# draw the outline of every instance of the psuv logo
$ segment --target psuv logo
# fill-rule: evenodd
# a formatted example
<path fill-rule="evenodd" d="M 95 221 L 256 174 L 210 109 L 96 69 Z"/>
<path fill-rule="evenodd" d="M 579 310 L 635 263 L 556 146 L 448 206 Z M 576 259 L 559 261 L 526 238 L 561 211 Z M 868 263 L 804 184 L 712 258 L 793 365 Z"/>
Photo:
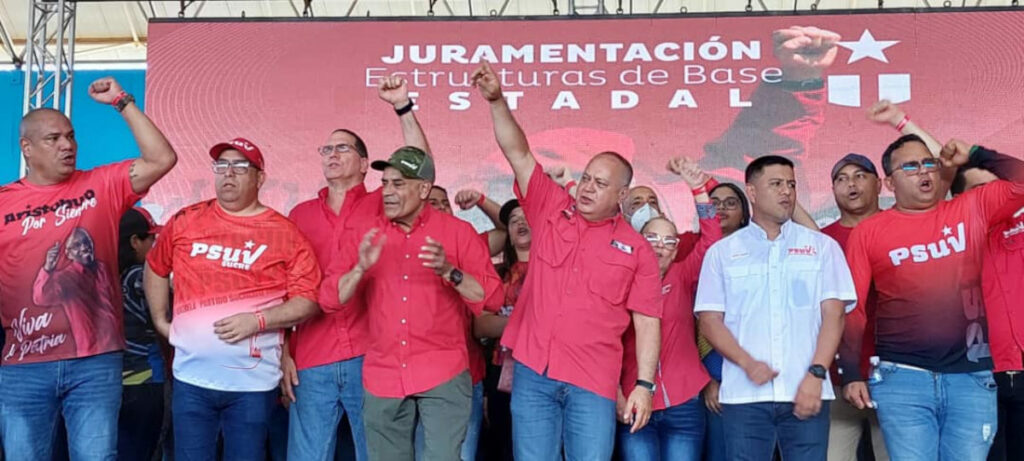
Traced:
<path fill-rule="evenodd" d="M 267 249 L 267 245 L 263 244 L 256 248 L 254 242 L 250 240 L 244 243 L 245 249 L 237 249 L 216 244 L 212 245 L 201 242 L 193 242 L 190 257 L 195 258 L 201 256 L 209 260 L 221 260 L 221 267 L 234 269 L 251 270 L 252 265 L 256 262 Z"/>
<path fill-rule="evenodd" d="M 957 224 L 955 236 L 950 226 L 945 226 L 942 231 L 943 237 L 934 242 L 893 249 L 888 253 L 894 266 L 901 266 L 908 258 L 915 263 L 920 263 L 943 258 L 955 253 L 963 253 L 966 248 L 965 225 L 961 222 Z"/>
<path fill-rule="evenodd" d="M 862 75 L 828 75 L 828 102 L 835 105 L 850 107 L 861 107 L 862 89 Z M 866 58 L 870 58 L 888 64 L 889 62 L 883 50 L 900 43 L 895 40 L 876 40 L 867 28 L 858 41 L 839 41 L 838 45 L 851 51 L 847 64 L 851 64 Z M 878 100 L 887 99 L 894 103 L 901 103 L 911 100 L 911 77 L 909 73 L 878 73 L 877 78 L 877 86 Z"/>

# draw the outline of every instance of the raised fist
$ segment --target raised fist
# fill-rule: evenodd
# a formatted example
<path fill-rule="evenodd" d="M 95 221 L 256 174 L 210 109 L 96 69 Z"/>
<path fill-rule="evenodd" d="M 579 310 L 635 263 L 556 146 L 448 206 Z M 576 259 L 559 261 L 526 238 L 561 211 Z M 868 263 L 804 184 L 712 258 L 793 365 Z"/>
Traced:
<path fill-rule="evenodd" d="M 840 35 L 834 32 L 813 27 L 793 26 L 787 29 L 773 31 L 774 53 L 783 71 L 783 79 L 789 81 L 798 81 L 821 78 L 823 71 L 833 63 L 837 53 L 837 42 L 841 39 Z"/>

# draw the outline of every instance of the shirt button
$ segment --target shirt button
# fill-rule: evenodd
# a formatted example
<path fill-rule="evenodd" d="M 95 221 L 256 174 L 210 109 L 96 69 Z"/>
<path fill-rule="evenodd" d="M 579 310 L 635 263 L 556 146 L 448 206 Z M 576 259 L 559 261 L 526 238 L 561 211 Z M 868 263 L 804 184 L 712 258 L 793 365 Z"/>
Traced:
<path fill-rule="evenodd" d="M 407 368 L 407 364 L 403 363 L 401 364 L 402 368 Z"/>
<path fill-rule="evenodd" d="M 402 297 L 402 301 L 405 302 L 407 301 L 407 297 Z"/>
<path fill-rule="evenodd" d="M 404 340 L 402 340 L 401 343 L 402 346 L 406 346 L 407 344 L 408 343 Z"/>
<path fill-rule="evenodd" d="M 401 324 L 406 324 L 407 322 L 406 323 L 406 319 L 403 318 L 403 319 L 400 320 Z"/>
<path fill-rule="evenodd" d="M 403 280 L 408 280 L 408 275 L 403 275 Z"/>
<path fill-rule="evenodd" d="M 405 257 L 406 259 L 410 259 L 410 255 L 408 254 L 406 254 Z"/>

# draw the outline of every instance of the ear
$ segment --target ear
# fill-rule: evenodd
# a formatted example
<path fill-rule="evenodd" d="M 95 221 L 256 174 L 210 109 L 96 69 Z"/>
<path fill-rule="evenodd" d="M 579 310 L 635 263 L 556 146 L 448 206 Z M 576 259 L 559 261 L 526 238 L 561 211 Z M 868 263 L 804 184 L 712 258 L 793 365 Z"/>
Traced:
<path fill-rule="evenodd" d="M 745 187 L 747 198 L 752 207 L 756 202 L 756 195 L 755 190 L 756 190 L 755 186 L 751 183 L 746 183 Z"/>
<path fill-rule="evenodd" d="M 142 242 L 136 234 L 132 234 L 129 241 L 131 247 L 137 252 L 141 246 Z"/>
<path fill-rule="evenodd" d="M 31 156 L 30 152 L 31 142 L 28 138 L 22 136 L 19 140 L 19 144 L 20 150 L 26 161 L 26 164 L 28 164 L 28 160 Z"/>
<path fill-rule="evenodd" d="M 894 181 L 892 176 L 889 176 L 884 179 L 884 184 L 886 189 L 894 193 L 895 191 L 895 186 Z"/>
<path fill-rule="evenodd" d="M 427 200 L 429 196 L 430 192 L 432 188 L 432 183 L 425 181 L 421 181 L 419 186 L 420 190 L 419 192 L 419 196 L 421 200 Z"/>
<path fill-rule="evenodd" d="M 620 204 L 624 204 L 627 198 L 628 198 L 629 190 L 628 184 L 627 186 L 623 187 L 619 190 L 618 197 L 618 201 Z"/>
<path fill-rule="evenodd" d="M 367 174 L 369 167 L 370 162 L 369 162 L 368 158 L 366 158 L 360 157 L 360 161 L 359 159 L 360 165 L 360 173 L 364 175 Z"/>
<path fill-rule="evenodd" d="M 257 175 L 257 188 L 262 188 L 263 185 L 266 179 L 266 175 L 264 171 L 260 170 L 258 170 Z"/>

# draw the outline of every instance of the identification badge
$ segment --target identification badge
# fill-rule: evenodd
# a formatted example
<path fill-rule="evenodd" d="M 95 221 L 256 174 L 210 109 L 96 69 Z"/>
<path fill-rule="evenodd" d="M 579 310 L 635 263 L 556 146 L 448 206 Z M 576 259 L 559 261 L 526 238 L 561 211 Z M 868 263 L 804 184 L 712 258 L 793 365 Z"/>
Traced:
<path fill-rule="evenodd" d="M 623 243 L 616 240 L 612 240 L 611 245 L 615 248 L 627 254 L 632 255 L 633 253 L 633 247 L 629 245 Z"/>

